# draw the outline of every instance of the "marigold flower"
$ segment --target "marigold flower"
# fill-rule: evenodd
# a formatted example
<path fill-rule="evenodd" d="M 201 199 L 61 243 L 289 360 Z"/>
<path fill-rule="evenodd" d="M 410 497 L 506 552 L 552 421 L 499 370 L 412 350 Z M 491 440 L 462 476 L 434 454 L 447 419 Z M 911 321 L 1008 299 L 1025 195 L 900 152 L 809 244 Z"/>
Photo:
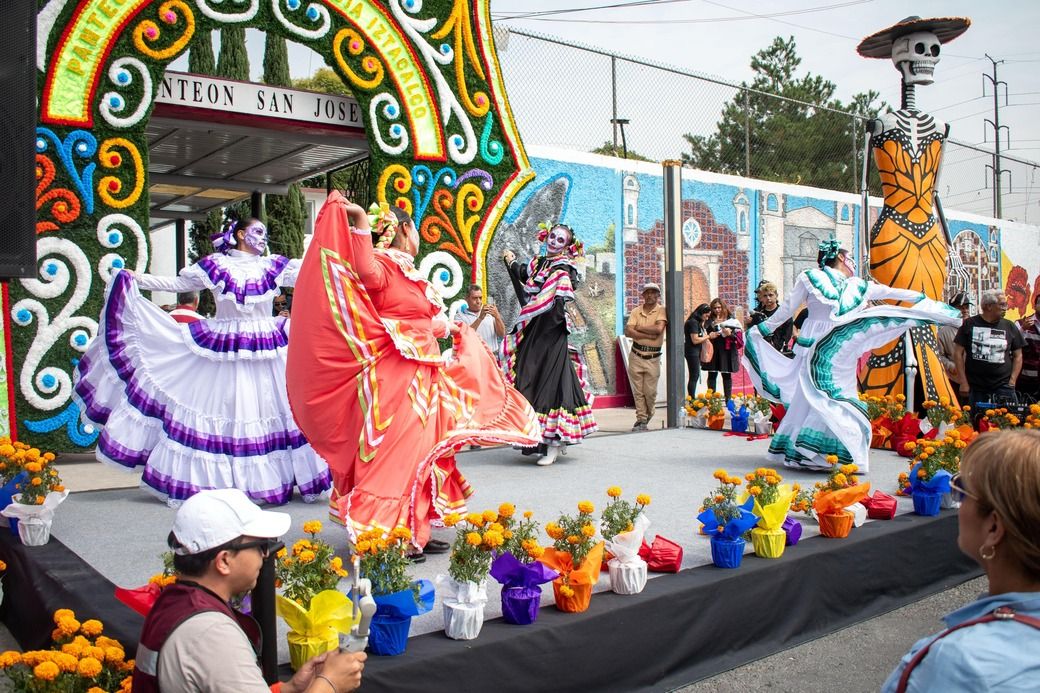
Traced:
<path fill-rule="evenodd" d="M 831 454 L 826 456 L 826 460 L 828 464 L 835 465 L 838 461 L 838 457 L 835 455 Z"/>
<path fill-rule="evenodd" d="M 512 531 L 508 529 L 504 529 L 502 532 L 503 537 L 507 540 L 512 539 L 514 535 Z"/>
<path fill-rule="evenodd" d="M 607 489 L 607 495 L 612 498 L 619 498 L 622 494 L 622 489 L 618 486 L 612 486 Z"/>
<path fill-rule="evenodd" d="M 533 559 L 537 559 L 541 557 L 544 553 L 544 548 L 537 544 L 525 548 L 527 555 Z"/>
<path fill-rule="evenodd" d="M 564 535 L 562 528 L 555 523 L 551 522 L 545 526 L 545 530 L 546 534 L 555 540 L 561 539 Z"/>
<path fill-rule="evenodd" d="M 96 637 L 103 632 L 103 626 L 102 622 L 96 619 L 90 619 L 83 622 L 81 626 L 81 630 L 84 635 L 91 638 Z"/>
<path fill-rule="evenodd" d="M 508 518 L 512 517 L 515 513 L 515 505 L 507 502 L 500 505 L 498 511 L 498 515 L 502 518 Z"/>
<path fill-rule="evenodd" d="M 5 669 L 20 664 L 22 661 L 22 653 L 15 651 L 4 651 L 0 656 L 0 668 Z"/>
<path fill-rule="evenodd" d="M 529 510 L 523 513 L 524 518 L 527 519 L 531 519 L 533 516 L 533 512 Z"/>
<path fill-rule="evenodd" d="M 341 569 L 343 565 L 342 558 L 338 556 L 334 556 L 330 561 L 330 565 L 333 570 L 337 570 Z"/>
<path fill-rule="evenodd" d="M 314 561 L 316 557 L 315 551 L 307 549 L 301 552 L 299 556 L 299 562 L 302 564 L 308 564 Z"/>
<path fill-rule="evenodd" d="M 106 693 L 106 691 L 100 687 L 94 686 L 90 688 L 89 688 L 86 693 Z"/>
<path fill-rule="evenodd" d="M 80 660 L 77 667 L 77 673 L 82 676 L 88 678 L 93 678 L 100 674 L 102 670 L 101 662 L 92 657 L 87 657 Z"/>
<path fill-rule="evenodd" d="M 53 492 L 54 491 L 60 493 L 64 491 L 65 490 L 65 486 L 61 484 L 57 484 L 52 487 Z"/>
<path fill-rule="evenodd" d="M 578 508 L 579 512 L 587 514 L 592 514 L 595 509 L 593 504 L 589 501 L 585 500 L 578 503 Z"/>
<path fill-rule="evenodd" d="M 79 661 L 78 657 L 64 652 L 54 652 L 51 659 L 63 672 L 75 672 Z"/>
<path fill-rule="evenodd" d="M 51 681 L 55 679 L 60 673 L 59 667 L 53 662 L 45 661 L 35 666 L 33 672 L 35 677 L 42 680 Z"/>
<path fill-rule="evenodd" d="M 458 513 L 450 513 L 443 518 L 443 522 L 446 527 L 450 528 L 455 526 L 461 518 Z"/>
<path fill-rule="evenodd" d="M 363 554 L 368 552 L 371 546 L 371 542 L 366 540 L 362 540 L 357 543 L 355 548 L 359 554 Z"/>
<path fill-rule="evenodd" d="M 636 502 L 638 505 L 645 506 L 651 504 L 651 497 L 647 494 L 640 494 L 636 496 Z"/>
<path fill-rule="evenodd" d="M 0 560 L 0 572 L 5 571 L 7 568 L 7 564 L 2 560 Z"/>
<path fill-rule="evenodd" d="M 482 536 L 477 532 L 470 532 L 466 534 L 466 543 L 471 546 L 480 546 L 483 541 Z"/>
<path fill-rule="evenodd" d="M 396 526 L 391 532 L 392 538 L 407 542 L 411 540 L 412 536 L 411 530 L 403 526 Z"/>
<path fill-rule="evenodd" d="M 66 636 L 71 636 L 78 632 L 80 626 L 80 622 L 73 618 L 63 618 L 58 620 L 57 625 L 57 629 L 61 631 Z"/>
<path fill-rule="evenodd" d="M 566 540 L 569 544 L 575 545 L 581 543 L 581 538 L 576 535 L 569 535 Z"/>
<path fill-rule="evenodd" d="M 498 519 L 497 512 L 490 510 L 485 510 L 482 514 L 484 521 L 488 523 L 494 522 Z"/>
<path fill-rule="evenodd" d="M 503 525 L 497 522 L 493 522 L 487 526 L 488 531 L 494 531 L 500 533 L 504 531 Z"/>
<path fill-rule="evenodd" d="M 37 462 L 29 462 L 24 465 L 25 470 L 31 473 L 39 473 L 42 469 L 42 465 Z"/>
<path fill-rule="evenodd" d="M 492 549 L 500 547 L 504 542 L 504 537 L 500 532 L 490 530 L 485 533 L 483 540 L 484 545 Z"/>
<path fill-rule="evenodd" d="M 575 593 L 573 589 L 566 585 L 564 585 L 559 588 L 560 595 L 567 598 L 573 597 Z"/>
<path fill-rule="evenodd" d="M 584 536 L 590 538 L 594 536 L 596 531 L 594 526 L 590 524 L 584 524 L 581 530 Z"/>
<path fill-rule="evenodd" d="M 918 478 L 924 478 L 927 474 L 926 470 L 924 468 L 920 468 L 917 473 Z"/>
<path fill-rule="evenodd" d="M 714 498 L 715 503 L 720 503 L 724 501 L 725 500 L 725 496 L 721 494 L 716 494 Z"/>
<path fill-rule="evenodd" d="M 713 477 L 721 481 L 728 477 L 728 473 L 723 469 L 719 468 L 713 472 Z"/>
<path fill-rule="evenodd" d="M 313 520 L 304 523 L 303 528 L 304 533 L 310 534 L 314 535 L 322 532 L 323 526 L 321 520 Z"/>
<path fill-rule="evenodd" d="M 761 494 L 762 490 L 759 486 L 751 486 L 748 490 L 749 495 L 757 497 Z"/>
<path fill-rule="evenodd" d="M 466 521 L 470 524 L 477 527 L 483 527 L 484 523 L 484 519 L 482 513 L 468 513 L 466 516 Z"/>

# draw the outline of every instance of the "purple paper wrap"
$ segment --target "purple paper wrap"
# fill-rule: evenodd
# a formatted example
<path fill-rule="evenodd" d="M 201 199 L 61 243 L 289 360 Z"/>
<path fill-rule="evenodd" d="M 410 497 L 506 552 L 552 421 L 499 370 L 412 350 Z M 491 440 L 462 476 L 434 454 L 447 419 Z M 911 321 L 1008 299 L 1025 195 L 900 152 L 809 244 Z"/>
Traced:
<path fill-rule="evenodd" d="M 559 577 L 559 573 L 538 560 L 528 564 L 523 563 L 510 553 L 501 553 L 493 561 L 490 568 L 490 575 L 507 588 L 513 587 L 530 588 L 549 582 Z"/>
<path fill-rule="evenodd" d="M 501 603 L 503 619 L 506 623 L 517 625 L 528 625 L 536 621 L 540 607 L 541 589 L 538 585 L 528 587 L 503 587 L 501 594 Z"/>
<path fill-rule="evenodd" d="M 803 527 L 799 521 L 789 517 L 784 520 L 781 526 L 786 535 L 786 539 L 785 544 L 788 546 L 795 546 L 798 542 L 802 534 Z"/>

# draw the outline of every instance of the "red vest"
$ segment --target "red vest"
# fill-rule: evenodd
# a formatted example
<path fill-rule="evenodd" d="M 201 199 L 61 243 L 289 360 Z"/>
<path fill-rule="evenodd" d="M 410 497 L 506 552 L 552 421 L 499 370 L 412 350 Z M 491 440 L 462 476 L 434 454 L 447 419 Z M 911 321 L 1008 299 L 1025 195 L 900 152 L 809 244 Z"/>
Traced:
<path fill-rule="evenodd" d="M 189 581 L 180 581 L 163 589 L 146 618 L 138 647 L 132 679 L 132 690 L 136 693 L 159 693 L 158 680 L 158 666 L 159 652 L 170 634 L 183 622 L 190 617 L 203 612 L 220 612 L 237 622 L 247 636 L 255 652 L 259 654 L 261 647 L 261 632 L 258 624 L 252 617 L 234 610 L 220 597 L 205 587 Z"/>

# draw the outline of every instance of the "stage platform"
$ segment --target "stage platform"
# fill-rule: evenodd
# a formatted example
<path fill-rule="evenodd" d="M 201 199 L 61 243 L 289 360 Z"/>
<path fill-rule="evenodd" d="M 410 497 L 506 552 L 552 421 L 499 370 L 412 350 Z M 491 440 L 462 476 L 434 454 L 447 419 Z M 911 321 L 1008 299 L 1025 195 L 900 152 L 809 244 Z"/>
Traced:
<path fill-rule="evenodd" d="M 650 536 L 660 533 L 684 546 L 683 570 L 677 574 L 653 574 L 643 594 L 623 597 L 609 592 L 608 576 L 603 573 L 587 613 L 563 614 L 552 606 L 552 587 L 545 588 L 539 622 L 527 627 L 510 626 L 500 621 L 499 585 L 490 580 L 485 626 L 478 640 L 461 642 L 444 637 L 441 606 L 414 620 L 407 653 L 395 658 L 370 657 L 362 691 L 518 690 L 668 690 L 875 616 L 978 575 L 976 565 L 958 552 L 956 512 L 947 510 L 935 519 L 910 515 L 910 500 L 901 498 L 896 520 L 868 522 L 843 541 L 821 538 L 814 521 L 806 521 L 802 542 L 776 561 L 747 555 L 740 570 L 724 570 L 711 567 L 708 539 L 697 534 L 696 511 L 714 483 L 711 474 L 720 466 L 740 476 L 762 465 L 767 443 L 705 430 L 680 429 L 593 437 L 549 467 L 536 467 L 531 459 L 505 448 L 461 452 L 459 466 L 475 488 L 470 510 L 494 509 L 505 500 L 533 513 L 543 526 L 562 511 L 573 513 L 578 500 L 592 500 L 598 511 L 607 503 L 606 487 L 621 485 L 627 498 L 650 493 Z M 0 539 L 0 557 L 8 562 L 2 618 L 25 648 L 41 646 L 49 633 L 49 614 L 63 606 L 105 621 L 108 633 L 133 647 L 142 621 L 112 597 L 112 586 L 138 587 L 159 569 L 174 511 L 137 488 L 73 493 L 58 511 L 50 545 L 26 548 L 7 532 Z M 891 452 L 873 451 L 867 481 L 890 494 L 907 461 Z M 302 536 L 302 522 L 325 518 L 325 508 L 296 501 L 282 508 L 295 518 L 287 543 Z M 448 568 L 443 554 L 413 567 L 413 577 L 431 579 Z M 326 521 L 323 537 L 341 551 L 346 548 L 344 531 Z M 786 481 L 809 485 L 822 477 L 811 473 L 780 470 Z M 284 626 L 280 624 L 279 657 L 287 662 Z M 440 529 L 434 536 L 450 540 L 451 533 Z"/>

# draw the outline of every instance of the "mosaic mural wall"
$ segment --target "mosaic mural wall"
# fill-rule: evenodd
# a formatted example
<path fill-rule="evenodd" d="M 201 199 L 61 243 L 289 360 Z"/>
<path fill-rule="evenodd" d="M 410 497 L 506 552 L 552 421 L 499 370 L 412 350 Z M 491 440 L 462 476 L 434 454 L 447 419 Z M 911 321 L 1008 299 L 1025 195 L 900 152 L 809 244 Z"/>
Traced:
<path fill-rule="evenodd" d="M 588 360 L 593 385 L 599 393 L 613 393 L 616 381 L 615 342 L 629 311 L 639 303 L 641 285 L 649 280 L 663 285 L 664 269 L 663 189 L 660 165 L 531 146 L 535 181 L 510 206 L 492 244 L 492 259 L 507 247 L 528 255 L 536 251 L 533 240 L 539 220 L 557 219 L 574 227 L 589 249 L 585 276 L 574 311 L 575 322 L 581 326 L 574 337 Z M 685 169 L 682 173 L 683 315 L 717 296 L 739 310 L 753 306 L 753 288 L 764 278 L 778 284 L 782 300 L 800 272 L 815 265 L 819 240 L 835 236 L 860 259 L 861 208 L 858 196 L 799 186 L 785 185 Z M 976 303 L 980 291 L 1004 286 L 1015 296 L 1007 317 L 1015 319 L 1031 309 L 1032 298 L 1040 288 L 1040 227 L 995 221 L 947 210 L 954 247 L 964 269 L 950 275 L 949 290 L 966 290 Z M 517 309 L 506 275 L 489 263 L 489 292 L 496 297 L 508 326 Z M 881 207 L 870 208 L 868 218 L 872 222 Z"/>

